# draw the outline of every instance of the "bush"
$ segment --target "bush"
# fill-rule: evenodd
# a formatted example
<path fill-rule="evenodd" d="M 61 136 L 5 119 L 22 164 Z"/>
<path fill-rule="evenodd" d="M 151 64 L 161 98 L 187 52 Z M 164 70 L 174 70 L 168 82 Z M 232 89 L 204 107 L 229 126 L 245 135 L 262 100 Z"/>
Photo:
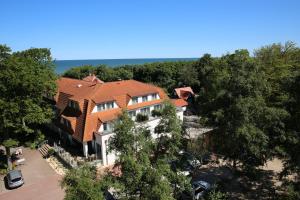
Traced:
<path fill-rule="evenodd" d="M 162 115 L 161 111 L 159 110 L 152 110 L 151 115 L 154 117 L 158 117 Z"/>
<path fill-rule="evenodd" d="M 150 118 L 146 115 L 142 114 L 138 113 L 140 114 L 137 114 L 136 119 L 137 122 L 143 122 L 148 120 Z"/>
<path fill-rule="evenodd" d="M 211 191 L 206 199 L 209 200 L 227 200 L 228 198 L 226 194 L 221 192 L 222 191 L 218 191 L 214 189 L 214 190 Z"/>
<path fill-rule="evenodd" d="M 55 150 L 53 148 L 49 148 L 51 149 L 48 149 L 47 155 L 48 157 L 54 155 L 55 154 Z"/>

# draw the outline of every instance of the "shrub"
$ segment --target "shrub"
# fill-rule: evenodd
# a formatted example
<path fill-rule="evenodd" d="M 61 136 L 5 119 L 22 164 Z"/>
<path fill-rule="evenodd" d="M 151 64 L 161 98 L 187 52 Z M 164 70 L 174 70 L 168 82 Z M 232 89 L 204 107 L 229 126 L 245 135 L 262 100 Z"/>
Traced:
<path fill-rule="evenodd" d="M 154 117 L 158 117 L 162 115 L 161 111 L 159 110 L 152 110 L 151 115 Z"/>
<path fill-rule="evenodd" d="M 48 157 L 53 155 L 55 152 L 56 151 L 52 148 L 48 149 L 47 155 Z"/>
<path fill-rule="evenodd" d="M 222 191 L 218 191 L 214 189 L 214 190 L 211 191 L 206 199 L 209 200 L 227 200 L 228 198 L 226 194 L 221 192 Z"/>
<path fill-rule="evenodd" d="M 137 122 L 143 122 L 148 120 L 150 118 L 146 115 L 142 114 L 138 113 L 140 114 L 137 114 L 136 119 Z"/>

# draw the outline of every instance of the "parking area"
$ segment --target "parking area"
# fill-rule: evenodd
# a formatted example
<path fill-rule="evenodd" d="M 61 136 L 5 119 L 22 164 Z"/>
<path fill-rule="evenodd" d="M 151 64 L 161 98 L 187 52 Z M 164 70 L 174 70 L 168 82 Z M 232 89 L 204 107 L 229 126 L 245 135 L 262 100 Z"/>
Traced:
<path fill-rule="evenodd" d="M 0 199 L 3 200 L 23 199 L 24 200 L 37 200 L 44 199 L 42 200 L 52 199 L 59 200 L 63 199 L 64 195 L 64 191 L 60 188 L 59 182 L 61 178 L 49 165 L 42 157 L 40 153 L 36 150 L 33 150 L 25 148 L 23 151 L 23 156 L 25 159 L 25 164 L 17 167 L 17 169 L 21 169 L 25 183 L 24 185 L 18 188 L 10 190 L 5 187 L 4 180 L 4 176 L 1 176 L 0 191 Z"/>

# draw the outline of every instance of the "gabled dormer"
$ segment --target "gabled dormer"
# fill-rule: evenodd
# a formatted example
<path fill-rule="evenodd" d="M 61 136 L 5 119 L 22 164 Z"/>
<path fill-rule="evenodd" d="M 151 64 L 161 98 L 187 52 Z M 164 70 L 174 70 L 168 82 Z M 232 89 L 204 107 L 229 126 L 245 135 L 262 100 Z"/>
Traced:
<path fill-rule="evenodd" d="M 116 103 L 115 101 L 107 101 L 109 102 L 105 102 L 97 104 L 96 105 L 93 110 L 92 113 L 94 113 L 108 110 L 112 109 L 119 108 L 119 107 Z"/>
<path fill-rule="evenodd" d="M 155 100 L 160 99 L 159 94 L 157 93 L 151 93 L 153 94 L 148 94 L 140 96 L 135 96 L 131 98 L 128 104 L 128 105 L 132 105 L 141 103 Z"/>

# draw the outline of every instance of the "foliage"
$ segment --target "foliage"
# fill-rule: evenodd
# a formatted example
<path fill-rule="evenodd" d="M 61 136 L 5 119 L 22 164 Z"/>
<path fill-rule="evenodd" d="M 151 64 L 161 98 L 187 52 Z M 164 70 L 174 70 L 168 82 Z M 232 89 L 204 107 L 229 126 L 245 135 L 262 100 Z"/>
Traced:
<path fill-rule="evenodd" d="M 139 113 L 136 115 L 136 121 L 139 122 L 143 122 L 148 120 L 149 119 L 148 115 L 143 114 Z"/>
<path fill-rule="evenodd" d="M 222 191 L 218 191 L 214 189 L 215 190 L 210 191 L 207 198 L 205 199 L 210 200 L 226 200 L 228 199 L 226 194 L 221 192 Z"/>
<path fill-rule="evenodd" d="M 51 156 L 55 154 L 55 150 L 52 148 L 50 148 L 49 150 L 48 148 L 47 157 Z"/>
<path fill-rule="evenodd" d="M 201 114 L 209 119 L 210 125 L 218 127 L 215 141 L 220 148 L 218 150 L 227 158 L 234 161 L 234 164 L 239 161 L 246 166 L 251 167 L 261 165 L 275 152 L 269 148 L 272 144 L 270 140 L 270 135 L 279 135 L 284 133 L 284 129 L 283 122 L 288 115 L 285 110 L 267 105 L 264 94 L 268 94 L 270 86 L 266 81 L 261 67 L 251 58 L 246 50 L 240 50 L 232 54 L 226 55 L 214 62 L 215 67 L 208 66 L 208 69 L 200 69 L 200 77 L 206 76 L 206 81 L 202 84 L 203 89 L 198 100 L 199 104 L 202 109 Z M 202 67 L 206 68 L 206 64 Z"/>
<path fill-rule="evenodd" d="M 100 182 L 101 181 L 97 181 L 96 176 L 96 169 L 93 167 L 88 165 L 84 165 L 77 169 L 73 169 L 69 170 L 62 180 L 61 182 L 61 186 L 65 189 L 65 194 L 66 192 L 64 199 L 67 200 L 80 200 L 84 199 L 89 200 L 104 200 L 103 193 L 101 192 L 102 186 Z"/>
<path fill-rule="evenodd" d="M 121 167 L 122 174 L 119 178 L 111 175 L 107 177 L 112 181 L 115 189 L 119 192 L 119 196 L 124 196 L 124 199 L 174 199 L 176 193 L 188 187 L 188 181 L 182 176 L 177 174 L 171 170 L 166 158 L 167 156 L 154 157 L 153 155 L 157 154 L 158 146 L 156 141 L 152 139 L 147 129 L 141 125 L 135 126 L 133 122 L 129 117 L 125 111 L 120 117 L 120 119 L 115 125 L 115 134 L 110 143 L 110 149 L 118 153 L 118 160 L 117 162 Z M 170 122 L 171 125 L 164 128 L 170 134 L 170 138 L 165 138 L 166 143 L 171 144 L 174 140 L 173 132 L 178 133 L 177 127 L 180 134 L 180 127 L 176 125 L 177 121 L 174 121 L 174 110 L 176 109 L 168 104 L 163 107 L 166 108 L 164 116 L 167 118 L 166 121 Z M 167 147 L 169 151 L 166 153 L 173 152 L 172 150 L 176 148 L 175 145 L 180 145 L 175 142 L 171 149 L 171 145 Z M 175 183 L 180 186 L 181 189 L 171 187 Z M 162 155 L 162 151 L 158 153 Z M 173 130 L 175 126 L 176 130 Z"/>
<path fill-rule="evenodd" d="M 172 102 L 165 102 L 163 108 L 161 112 L 161 119 L 159 123 L 155 129 L 155 134 L 157 134 L 157 141 L 154 154 L 155 155 L 155 159 L 164 158 L 172 159 L 175 158 L 181 146 L 181 141 L 182 137 L 181 130 L 181 124 L 179 119 L 177 118 L 175 106 L 170 103 Z"/>
<path fill-rule="evenodd" d="M 55 76 L 50 50 L 48 49 L 38 49 L 34 48 L 19 52 L 12 53 L 8 47 L 0 45 L 1 52 L 0 57 L 0 133 L 1 131 L 0 142 L 6 146 L 9 153 L 9 148 L 18 144 L 24 143 L 33 135 L 34 135 L 38 125 L 49 122 L 53 115 L 51 105 L 50 106 L 43 96 L 47 95 L 54 96 L 56 89 L 56 74 Z M 12 143 L 11 141 L 16 141 Z"/>
<path fill-rule="evenodd" d="M 63 74 L 63 76 L 73 78 L 81 79 L 86 76 L 90 73 L 94 73 L 98 78 L 106 82 L 111 81 L 124 80 L 133 79 L 145 82 L 154 84 L 164 88 L 170 93 L 172 93 L 175 87 L 188 86 L 192 86 L 196 91 L 199 87 L 199 82 L 196 71 L 193 67 L 193 62 L 189 61 L 182 61 L 178 62 L 148 63 L 141 65 L 129 65 L 111 68 L 104 65 L 94 66 L 96 67 L 89 66 L 75 67 L 70 69 Z"/>
<path fill-rule="evenodd" d="M 161 110 L 152 110 L 151 114 L 153 118 L 154 117 L 160 117 L 162 114 Z"/>
<path fill-rule="evenodd" d="M 82 79 L 90 74 L 94 73 L 95 72 L 95 68 L 93 66 L 89 65 L 83 65 L 85 66 L 74 67 L 66 71 L 63 75 L 63 76 L 77 79 Z"/>

